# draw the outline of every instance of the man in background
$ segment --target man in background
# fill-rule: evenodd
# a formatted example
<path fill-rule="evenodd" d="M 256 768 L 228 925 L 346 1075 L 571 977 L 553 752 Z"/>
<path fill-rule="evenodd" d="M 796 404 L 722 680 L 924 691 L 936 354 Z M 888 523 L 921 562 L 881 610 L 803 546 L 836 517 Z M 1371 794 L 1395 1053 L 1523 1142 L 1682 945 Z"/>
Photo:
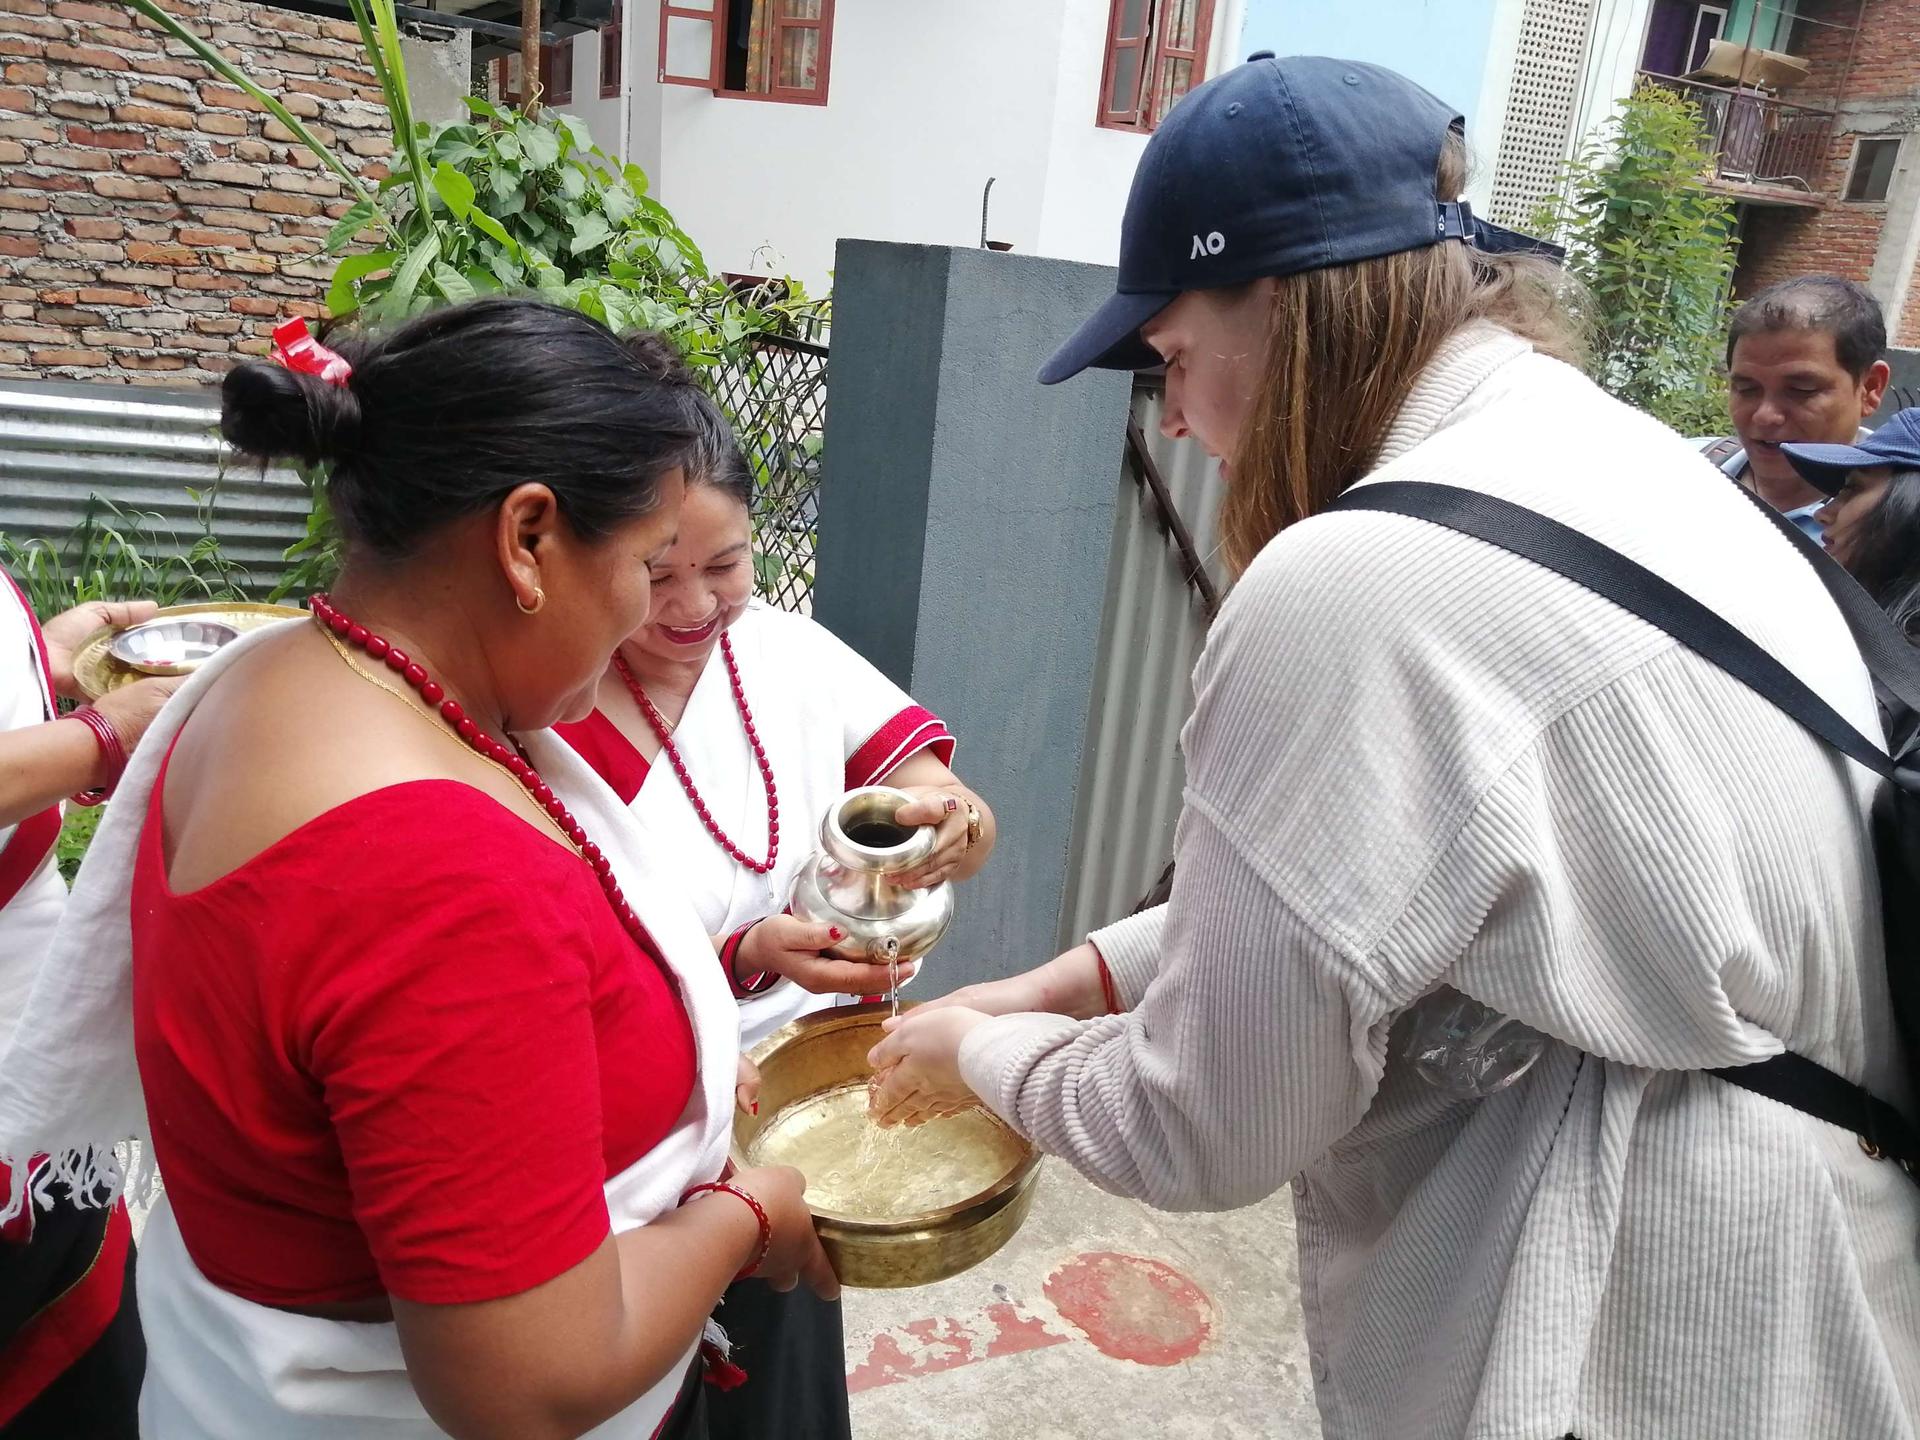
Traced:
<path fill-rule="evenodd" d="M 1890 378 L 1885 321 L 1876 298 L 1861 284 L 1834 276 L 1813 274 L 1780 282 L 1751 297 L 1733 314 L 1727 351 L 1733 436 L 1702 442 L 1702 453 L 1729 475 L 1741 481 L 1817 540 L 1820 528 L 1812 517 L 1830 498 L 1807 483 L 1780 449 L 1783 444 L 1851 444 L 1866 435 L 1861 423 L 1878 408 Z"/>

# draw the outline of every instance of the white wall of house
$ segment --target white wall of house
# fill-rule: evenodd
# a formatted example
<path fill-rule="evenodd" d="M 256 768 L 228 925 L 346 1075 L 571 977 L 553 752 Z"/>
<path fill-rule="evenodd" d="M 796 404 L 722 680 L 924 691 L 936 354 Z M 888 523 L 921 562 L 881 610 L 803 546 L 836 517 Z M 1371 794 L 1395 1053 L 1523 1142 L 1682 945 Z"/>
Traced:
<path fill-rule="evenodd" d="M 561 108 L 579 116 L 587 122 L 600 148 L 617 161 L 624 161 L 624 97 L 603 98 L 600 93 L 600 35 L 595 31 L 576 36 L 573 45 L 572 102 Z"/>
<path fill-rule="evenodd" d="M 627 0 L 625 129 L 612 102 L 598 101 L 598 36 L 577 40 L 573 111 L 587 120 L 603 149 L 616 154 L 623 133 L 627 158 L 648 171 L 655 189 L 718 270 L 793 274 L 817 290 L 828 287 L 836 242 L 843 237 L 943 244 L 978 243 L 982 190 L 992 177 L 990 236 L 1024 252 L 1109 263 L 1115 258 L 1120 217 L 1145 136 L 1095 126 L 1110 0 L 971 0 L 963 6 L 924 0 L 836 0 L 828 104 L 808 106 L 717 96 L 704 89 L 658 83 L 658 10 L 651 0 Z M 1217 0 L 1210 74 L 1237 54 L 1245 0 Z"/>

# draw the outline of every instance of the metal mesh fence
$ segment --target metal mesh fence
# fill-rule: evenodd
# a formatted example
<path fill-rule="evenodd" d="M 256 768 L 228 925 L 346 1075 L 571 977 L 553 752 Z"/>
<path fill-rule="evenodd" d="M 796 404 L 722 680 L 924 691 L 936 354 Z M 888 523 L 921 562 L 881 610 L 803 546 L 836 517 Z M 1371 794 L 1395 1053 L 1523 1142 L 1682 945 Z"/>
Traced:
<path fill-rule="evenodd" d="M 813 580 L 828 360 L 828 348 L 809 341 L 768 337 L 757 342 L 744 357 L 708 372 L 711 390 L 731 421 L 756 477 L 757 496 L 753 512 L 757 590 L 766 601 L 787 609 L 809 614 Z"/>

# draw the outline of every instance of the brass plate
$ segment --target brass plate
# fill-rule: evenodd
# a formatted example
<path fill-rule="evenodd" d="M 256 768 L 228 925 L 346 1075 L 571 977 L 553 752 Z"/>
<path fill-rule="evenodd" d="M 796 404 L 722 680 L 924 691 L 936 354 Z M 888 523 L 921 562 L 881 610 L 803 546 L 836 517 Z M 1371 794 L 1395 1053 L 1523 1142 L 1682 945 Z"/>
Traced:
<path fill-rule="evenodd" d="M 74 673 L 79 690 L 92 701 L 114 689 L 142 678 L 142 673 L 116 660 L 109 651 L 113 640 L 120 631 L 105 626 L 83 640 L 74 653 Z M 226 624 L 243 633 L 284 620 L 306 618 L 307 611 L 294 607 L 248 602 L 226 602 L 174 606 L 161 609 L 155 619 L 200 617 Z"/>
<path fill-rule="evenodd" d="M 837 1008 L 803 1017 L 765 1040 L 751 1052 L 762 1076 L 760 1115 L 736 1114 L 733 1145 L 736 1165 L 791 1164 L 809 1178 L 808 1199 L 824 1247 L 843 1285 L 867 1288 L 893 1288 L 931 1283 L 960 1273 L 997 1251 L 1021 1226 L 1031 1206 L 1039 1156 L 1027 1142 L 983 1109 L 909 1128 L 880 1129 L 865 1115 L 869 1070 L 865 1058 L 890 1010 L 884 1005 Z"/>

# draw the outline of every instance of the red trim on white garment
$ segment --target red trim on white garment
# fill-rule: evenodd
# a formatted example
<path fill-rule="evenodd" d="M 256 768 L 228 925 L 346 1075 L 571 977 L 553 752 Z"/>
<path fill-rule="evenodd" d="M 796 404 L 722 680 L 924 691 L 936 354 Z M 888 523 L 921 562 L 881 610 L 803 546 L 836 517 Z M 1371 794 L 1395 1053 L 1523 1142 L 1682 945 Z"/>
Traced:
<path fill-rule="evenodd" d="M 937 716 L 917 705 L 904 708 L 862 744 L 847 761 L 845 772 L 846 788 L 852 790 L 877 783 L 906 760 L 924 750 L 932 749 L 943 764 L 951 766 L 956 740 Z"/>
<path fill-rule="evenodd" d="M 131 1229 L 124 1203 L 116 1203 L 104 1229 L 100 1247 L 86 1272 L 15 1335 L 0 1356 L 0 1428 L 4 1428 L 55 1379 L 64 1373 L 102 1337 L 122 1303 Z"/>

